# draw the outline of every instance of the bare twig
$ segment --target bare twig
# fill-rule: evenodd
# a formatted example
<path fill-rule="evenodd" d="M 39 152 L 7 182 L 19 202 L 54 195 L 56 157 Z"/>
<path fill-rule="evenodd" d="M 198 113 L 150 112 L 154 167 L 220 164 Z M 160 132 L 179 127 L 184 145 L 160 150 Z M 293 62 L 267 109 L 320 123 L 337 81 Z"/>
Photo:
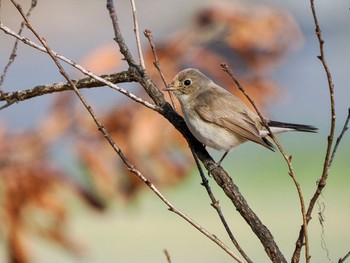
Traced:
<path fill-rule="evenodd" d="M 129 66 L 129 70 L 133 72 L 139 76 L 138 82 L 140 83 L 148 94 L 158 106 L 163 107 L 167 107 L 167 103 L 164 98 L 164 96 L 150 78 L 150 77 L 145 74 L 145 70 L 140 67 L 140 65 L 136 64 L 134 58 L 133 58 L 129 49 L 121 33 L 119 25 L 118 19 L 114 5 L 113 0 L 107 0 L 106 6 L 109 12 L 114 32 L 114 39 L 117 43 L 119 47 L 121 53 L 124 57 Z"/>
<path fill-rule="evenodd" d="M 209 182 L 205 175 L 197 157 L 193 150 L 191 150 L 199 172 L 202 179 L 202 183 L 201 184 L 205 187 L 210 198 L 212 203 L 211 204 L 212 206 L 216 211 L 228 235 L 232 242 L 239 252 L 248 263 L 252 263 L 253 262 L 241 247 L 235 238 L 223 214 L 221 208 L 219 204 L 219 200 L 216 199 L 213 193 L 209 184 Z"/>
<path fill-rule="evenodd" d="M 137 68 L 142 72 L 144 72 L 144 71 L 140 66 L 136 64 L 132 56 L 130 51 L 127 46 L 122 36 L 119 26 L 118 17 L 117 17 L 114 5 L 113 0 L 107 0 L 107 9 L 109 10 L 109 14 L 111 19 L 114 31 L 115 36 L 115 40 L 119 45 L 120 51 L 129 65 L 129 66 L 133 66 Z"/>
<path fill-rule="evenodd" d="M 166 257 L 168 263 L 171 263 L 171 258 L 169 253 L 167 249 L 164 249 L 163 251 Z"/>
<path fill-rule="evenodd" d="M 3 92 L 3 94 L 0 94 L 0 101 L 5 101 L 13 103 L 22 101 L 30 99 L 35 97 L 53 93 L 55 93 L 73 89 L 68 82 L 63 82 L 46 85 L 40 85 L 27 89 L 18 90 L 13 92 Z M 108 75 L 104 75 L 100 76 L 102 78 L 114 84 L 118 83 L 131 82 L 136 81 L 131 73 L 127 71 L 117 73 Z M 95 79 L 90 77 L 86 77 L 78 80 L 72 80 L 75 84 L 78 89 L 102 87 L 106 84 Z"/>
<path fill-rule="evenodd" d="M 129 162 L 127 158 L 121 150 L 116 144 L 110 135 L 107 130 L 97 117 L 91 107 L 87 102 L 61 65 L 55 55 L 52 51 L 48 46 L 46 42 L 34 29 L 29 22 L 27 18 L 25 18 L 24 14 L 20 5 L 13 0 L 11 0 L 22 16 L 26 20 L 26 25 L 33 33 L 41 43 L 47 51 L 47 52 L 55 63 L 58 68 L 60 72 L 72 87 L 74 91 L 90 114 L 99 129 L 110 144 L 122 160 L 127 167 L 129 171 L 133 173 L 151 188 L 154 193 L 169 207 L 169 210 L 179 215 L 218 245 L 233 258 L 238 262 L 243 262 L 240 258 L 233 253 L 227 246 L 214 235 L 210 233 L 205 229 L 177 208 L 138 170 Z"/>
<path fill-rule="evenodd" d="M 315 30 L 317 38 L 318 38 L 320 54 L 318 57 L 322 63 L 326 74 L 328 85 L 331 106 L 330 110 L 331 116 L 330 129 L 327 146 L 321 178 L 318 181 L 317 187 L 315 192 L 311 199 L 306 213 L 307 223 L 311 220 L 311 216 L 315 205 L 317 200 L 321 194 L 323 189 L 326 185 L 327 180 L 329 172 L 331 160 L 333 140 L 334 140 L 335 127 L 336 115 L 335 109 L 334 90 L 334 86 L 331 75 L 330 71 L 326 62 L 324 50 L 324 41 L 322 37 L 321 30 L 319 25 L 315 7 L 314 4 L 314 0 L 310 0 L 310 4 L 315 26 Z M 296 242 L 296 246 L 292 258 L 292 262 L 295 263 L 299 262 L 301 249 L 304 244 L 305 232 L 303 229 L 306 225 L 302 225 L 298 238 Z"/>
<path fill-rule="evenodd" d="M 19 40 L 17 39 L 16 39 L 11 53 L 9 58 L 8 62 L 4 68 L 3 72 L 0 78 L 0 92 L 2 92 L 2 86 L 6 77 L 6 75 L 11 65 L 14 61 L 17 55 L 17 49 Z M 37 0 L 32 0 L 29 9 L 25 15 L 28 19 L 32 11 L 36 6 L 37 4 Z M 24 21 L 23 21 L 20 26 L 20 28 L 17 34 L 20 35 L 21 35 L 25 25 Z M 8 106 L 12 104 L 13 103 L 8 103 Z"/>
<path fill-rule="evenodd" d="M 221 64 L 223 70 L 228 73 L 239 89 L 249 101 L 257 113 L 260 118 L 262 123 L 268 131 L 269 135 L 276 145 L 287 164 L 289 171 L 289 175 L 292 179 L 296 187 L 299 199 L 303 224 L 303 228 L 305 239 L 305 250 L 306 262 L 309 262 L 310 258 L 309 253 L 309 247 L 308 238 L 307 223 L 305 203 L 300 184 L 295 176 L 294 171 L 292 164 L 292 156 L 288 156 L 279 142 L 272 132 L 265 119 L 262 115 L 252 99 L 246 92 L 239 82 L 234 76 L 228 67 L 226 63 Z"/>
<path fill-rule="evenodd" d="M 122 88 L 117 85 L 110 82 L 84 68 L 80 65 L 73 61 L 53 51 L 52 50 L 52 54 L 57 58 L 63 61 L 77 69 L 84 74 L 91 77 L 100 82 L 114 89 L 130 98 L 135 101 L 142 104 L 147 107 L 156 111 L 158 111 L 161 109 L 159 107 L 139 97 L 125 89 Z M 47 53 L 47 50 L 43 47 L 34 43 L 34 42 L 17 34 L 13 31 L 7 27 L 5 26 L 0 22 L 0 29 L 4 31 L 5 33 L 10 35 L 18 39 L 24 43 L 40 51 Z"/>
<path fill-rule="evenodd" d="M 319 220 L 321 227 L 321 245 L 322 249 L 326 251 L 326 255 L 329 262 L 333 262 L 330 257 L 330 253 L 328 248 L 327 247 L 325 236 L 325 230 L 323 222 L 324 222 L 324 214 L 325 206 L 324 202 L 320 202 L 318 198 L 317 202 L 319 211 L 318 214 Z M 329 162 L 329 170 L 332 164 L 336 153 L 342 139 L 344 135 L 348 129 L 348 127 L 350 119 L 350 107 L 348 110 L 348 114 L 343 127 L 337 139 L 332 152 Z M 344 262 L 340 260 L 339 260 L 339 262 Z M 322 197 L 322 192 L 321 195 Z M 345 257 L 344 260 L 346 259 Z"/>
<path fill-rule="evenodd" d="M 350 256 L 350 250 L 344 257 L 339 259 L 338 263 L 344 263 L 346 259 Z"/>
<path fill-rule="evenodd" d="M 154 61 L 153 63 L 160 75 L 164 85 L 167 86 L 168 86 L 168 84 L 162 71 L 160 65 L 156 49 L 153 39 L 152 31 L 148 29 L 147 28 L 144 32 L 144 34 L 148 40 L 151 47 L 152 52 L 154 57 Z M 176 112 L 177 110 L 174 100 L 174 97 L 172 93 L 173 92 L 168 91 L 168 94 L 170 98 L 172 106 Z"/>
<path fill-rule="evenodd" d="M 9 101 L 11 100 L 8 101 L 3 105 L 0 107 L 0 110 L 2 110 L 10 106 L 16 102 L 14 101 Z M 0 96 L 4 96 L 5 93 L 2 91 L 0 91 Z"/>
<path fill-rule="evenodd" d="M 350 114 L 350 107 L 348 110 L 348 114 L 343 127 L 340 134 L 337 139 L 335 144 L 329 161 L 328 168 L 329 170 L 332 164 L 336 153 L 340 143 L 344 135 L 348 129 L 349 128 Z"/>
<path fill-rule="evenodd" d="M 141 68 L 145 70 L 145 62 L 144 62 L 142 50 L 141 45 L 139 32 L 138 25 L 137 12 L 135 2 L 134 0 L 130 0 L 132 8 L 133 19 L 134 27 L 134 32 L 136 40 L 138 53 Z"/>

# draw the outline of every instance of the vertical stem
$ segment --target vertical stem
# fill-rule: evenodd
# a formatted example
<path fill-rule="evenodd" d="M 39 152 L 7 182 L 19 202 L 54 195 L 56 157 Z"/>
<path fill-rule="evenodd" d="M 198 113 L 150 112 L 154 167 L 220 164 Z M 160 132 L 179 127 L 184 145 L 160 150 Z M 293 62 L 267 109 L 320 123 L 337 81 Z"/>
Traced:
<path fill-rule="evenodd" d="M 145 65 L 144 61 L 141 47 L 139 31 L 138 26 L 137 14 L 135 2 L 134 0 L 130 0 L 132 8 L 133 18 L 134 28 L 134 32 L 136 40 L 137 45 L 137 49 L 140 62 L 140 65 L 142 69 L 145 69 Z"/>

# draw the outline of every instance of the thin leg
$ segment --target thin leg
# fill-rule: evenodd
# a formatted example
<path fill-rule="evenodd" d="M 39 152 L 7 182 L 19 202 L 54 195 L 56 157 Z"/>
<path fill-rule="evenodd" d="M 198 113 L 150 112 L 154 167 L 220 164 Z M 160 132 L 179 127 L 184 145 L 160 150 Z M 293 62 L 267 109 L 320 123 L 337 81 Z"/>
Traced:
<path fill-rule="evenodd" d="M 218 167 L 222 165 L 221 164 L 224 159 L 228 153 L 230 151 L 228 151 L 224 153 L 220 160 L 216 163 L 209 169 L 208 173 L 209 177 L 213 169 L 214 169 Z"/>
<path fill-rule="evenodd" d="M 219 161 L 220 162 L 215 163 L 217 164 L 217 167 L 221 166 L 221 164 L 224 159 L 228 153 L 230 151 L 226 151 L 223 155 Z"/>

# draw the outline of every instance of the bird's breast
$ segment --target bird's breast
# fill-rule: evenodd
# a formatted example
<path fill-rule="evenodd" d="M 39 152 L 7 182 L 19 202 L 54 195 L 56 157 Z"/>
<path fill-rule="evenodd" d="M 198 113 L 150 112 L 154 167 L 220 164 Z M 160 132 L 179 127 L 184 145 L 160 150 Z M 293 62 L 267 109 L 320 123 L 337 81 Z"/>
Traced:
<path fill-rule="evenodd" d="M 192 134 L 202 143 L 214 149 L 221 151 L 228 151 L 246 141 L 241 137 L 237 136 L 232 132 L 213 123 L 207 121 L 201 118 L 196 112 L 193 108 L 189 107 L 189 104 L 183 105 L 181 103 L 184 117 L 187 125 Z"/>

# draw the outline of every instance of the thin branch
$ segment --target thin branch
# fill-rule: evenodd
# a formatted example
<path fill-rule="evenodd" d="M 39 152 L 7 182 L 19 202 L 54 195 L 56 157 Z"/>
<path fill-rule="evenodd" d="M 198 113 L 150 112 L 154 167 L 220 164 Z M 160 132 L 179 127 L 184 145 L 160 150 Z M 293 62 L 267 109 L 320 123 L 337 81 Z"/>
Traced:
<path fill-rule="evenodd" d="M 346 259 L 350 256 L 350 250 L 344 257 L 339 259 L 338 263 L 344 263 Z"/>
<path fill-rule="evenodd" d="M 148 29 L 147 28 L 144 32 L 144 34 L 148 40 L 151 47 L 152 53 L 153 53 L 154 61 L 153 63 L 160 75 L 164 85 L 167 86 L 168 86 L 168 84 L 162 71 L 160 65 L 159 60 L 156 49 L 153 39 L 152 31 Z M 168 91 L 168 94 L 170 98 L 172 106 L 173 107 L 176 112 L 177 110 L 176 105 L 174 101 L 174 97 L 172 92 Z"/>
<path fill-rule="evenodd" d="M 0 92 L 4 92 L 2 90 L 2 86 L 4 82 L 8 71 L 13 62 L 14 62 L 17 55 L 17 49 L 19 41 L 20 40 L 16 39 L 11 53 L 7 64 L 6 65 L 0 78 Z M 32 0 L 29 9 L 25 15 L 25 17 L 29 18 L 33 9 L 35 8 L 37 4 L 37 0 Z M 23 21 L 20 26 L 20 28 L 17 34 L 20 35 L 21 35 L 25 25 L 24 21 Z M 9 104 L 8 106 L 12 104 L 13 103 L 7 103 Z"/>
<path fill-rule="evenodd" d="M 29 89 L 19 90 L 12 92 L 3 92 L 3 94 L 0 94 L 0 101 L 7 101 L 13 103 L 22 101 L 30 99 L 35 97 L 69 90 L 73 90 L 73 89 L 68 82 L 62 82 L 46 85 L 39 85 Z M 102 78 L 114 84 L 119 83 L 131 82 L 136 81 L 131 73 L 127 71 L 122 72 L 116 73 L 108 75 L 104 75 L 100 76 Z M 78 89 L 101 87 L 107 86 L 105 84 L 95 79 L 90 77 L 86 77 L 78 80 L 72 80 L 75 84 Z"/>
<path fill-rule="evenodd" d="M 146 177 L 142 175 L 140 171 L 135 168 L 128 160 L 124 154 L 114 141 L 107 130 L 97 117 L 91 107 L 87 102 L 61 65 L 55 55 L 52 51 L 48 46 L 46 42 L 33 28 L 29 22 L 25 17 L 22 10 L 21 6 L 13 0 L 11 0 L 22 16 L 26 20 L 26 25 L 33 33 L 41 43 L 47 51 L 47 52 L 54 62 L 62 75 L 68 82 L 72 87 L 74 91 L 90 114 L 99 129 L 110 144 L 113 148 L 118 154 L 130 172 L 134 173 L 138 177 L 151 188 L 154 193 L 169 207 L 169 210 L 179 215 L 218 245 L 225 251 L 233 258 L 238 262 L 243 262 L 240 258 L 233 253 L 227 246 L 214 235 L 210 233 L 205 229 L 181 211 L 174 206 Z"/>
<path fill-rule="evenodd" d="M 169 253 L 167 249 L 164 249 L 163 251 L 166 257 L 168 263 L 171 263 L 171 258 Z"/>
<path fill-rule="evenodd" d="M 330 257 L 330 253 L 328 248 L 327 247 L 325 236 L 325 228 L 323 223 L 325 219 L 324 218 L 325 204 L 318 199 L 317 201 L 318 207 L 318 216 L 321 227 L 321 246 L 323 250 L 325 250 L 327 258 L 329 262 L 333 262 Z M 348 128 L 350 117 L 350 107 L 348 110 L 348 114 L 343 127 L 340 134 L 337 139 L 332 152 L 329 163 L 329 170 L 332 164 L 336 153 L 342 139 Z M 348 255 L 343 259 L 344 260 L 340 259 L 339 262 L 344 262 Z M 322 192 L 321 195 L 322 197 Z"/>
<path fill-rule="evenodd" d="M 142 98 L 138 97 L 132 93 L 127 90 L 122 88 L 117 85 L 110 82 L 95 74 L 88 70 L 87 70 L 80 65 L 73 61 L 53 51 L 52 50 L 52 54 L 57 58 L 63 61 L 77 69 L 84 74 L 114 89 L 130 98 L 135 101 L 142 104 L 147 107 L 153 110 L 158 111 L 161 109 L 157 106 L 149 102 L 142 99 Z M 13 31 L 7 27 L 5 26 L 0 22 L 0 29 L 4 31 L 5 33 L 14 37 L 18 39 L 24 43 L 40 51 L 47 53 L 47 52 L 44 47 L 41 46 L 36 44 L 32 41 L 17 34 Z"/>
<path fill-rule="evenodd" d="M 213 193 L 209 184 L 209 182 L 205 175 L 197 157 L 193 150 L 191 150 L 198 170 L 202 179 L 202 183 L 201 184 L 205 187 L 210 198 L 212 203 L 211 204 L 212 206 L 216 211 L 228 235 L 232 242 L 239 252 L 248 263 L 252 263 L 253 262 L 241 247 L 235 238 L 223 214 L 221 208 L 219 204 L 219 200 L 216 199 Z"/>
<path fill-rule="evenodd" d="M 136 40 L 137 45 L 137 49 L 140 62 L 140 64 L 141 68 L 145 70 L 145 63 L 143 57 L 143 55 L 141 47 L 139 31 L 138 26 L 137 12 L 135 2 L 134 0 L 130 0 L 132 8 L 133 19 L 134 27 L 134 32 Z"/>
<path fill-rule="evenodd" d="M 292 156 L 288 156 L 279 142 L 275 136 L 272 132 L 265 119 L 260 112 L 255 103 L 252 99 L 246 92 L 239 82 L 234 76 L 225 63 L 221 64 L 223 70 L 228 73 L 239 89 L 241 91 L 251 104 L 260 118 L 261 121 L 267 130 L 271 139 L 273 140 L 287 164 L 289 171 L 289 175 L 292 179 L 296 187 L 299 199 L 303 224 L 303 231 L 305 238 L 305 252 L 306 262 L 310 262 L 309 248 L 306 213 L 305 203 L 301 187 L 294 173 L 294 170 L 292 164 Z"/>
<path fill-rule="evenodd" d="M 319 44 L 320 55 L 317 58 L 321 61 L 325 71 L 327 79 L 329 92 L 330 102 L 331 106 L 330 107 L 331 120 L 327 146 L 321 178 L 318 180 L 318 184 L 315 193 L 311 199 L 306 213 L 307 223 L 311 220 L 311 216 L 315 205 L 318 199 L 321 194 L 323 189 L 326 185 L 332 158 L 331 159 L 333 140 L 334 140 L 336 115 L 335 109 L 334 90 L 334 86 L 329 68 L 326 62 L 324 50 L 324 41 L 322 37 L 321 30 L 318 21 L 316 10 L 314 4 L 314 0 L 310 0 L 310 4 L 315 26 L 315 31 Z M 304 226 L 302 226 L 297 240 L 295 249 L 292 258 L 292 262 L 295 263 L 299 262 L 300 257 L 301 249 L 304 244 L 304 238 L 305 238 L 303 230 Z"/>
<path fill-rule="evenodd" d="M 336 153 L 342 139 L 344 135 L 348 129 L 349 128 L 350 114 L 350 107 L 348 110 L 348 114 L 343 127 L 340 134 L 337 139 L 335 144 L 329 161 L 328 168 L 329 169 L 331 167 Z"/>
<path fill-rule="evenodd" d="M 16 102 L 17 101 L 7 101 L 5 104 L 0 107 L 0 111 L 10 106 Z M 0 91 L 0 96 L 3 96 L 5 93 L 2 91 Z"/>
<path fill-rule="evenodd" d="M 119 27 L 118 16 L 117 18 L 116 11 L 114 5 L 113 0 L 107 0 L 107 4 L 106 6 L 109 11 L 109 13 L 112 23 L 114 31 L 115 39 L 114 37 L 115 41 L 119 44 L 120 51 L 129 65 L 129 66 L 133 66 L 137 68 L 139 72 L 144 72 L 144 69 L 137 65 L 134 60 L 129 49 L 128 48 L 124 40 Z"/>
<path fill-rule="evenodd" d="M 124 57 L 129 66 L 129 70 L 133 72 L 139 76 L 138 81 L 143 87 L 148 94 L 158 106 L 162 107 L 166 106 L 167 102 L 165 101 L 163 93 L 160 91 L 150 78 L 150 77 L 145 74 L 145 70 L 140 67 L 140 66 L 136 64 L 126 43 L 121 33 L 119 25 L 118 19 L 114 5 L 113 0 L 107 0 L 106 6 L 109 12 L 114 32 L 114 39 L 118 45 L 121 53 Z"/>

